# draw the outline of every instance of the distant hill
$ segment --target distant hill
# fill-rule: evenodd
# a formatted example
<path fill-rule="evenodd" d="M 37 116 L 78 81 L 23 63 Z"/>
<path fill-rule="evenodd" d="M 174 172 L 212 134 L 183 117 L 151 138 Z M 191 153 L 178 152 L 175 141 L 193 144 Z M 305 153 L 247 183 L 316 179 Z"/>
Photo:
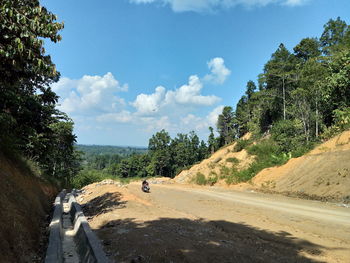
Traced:
<path fill-rule="evenodd" d="M 116 146 L 92 145 L 85 145 L 77 144 L 76 146 L 78 150 L 84 152 L 86 156 L 107 155 L 112 155 L 117 154 L 123 157 L 129 156 L 130 155 L 134 153 L 142 154 L 147 152 L 147 148 L 143 147 Z"/>

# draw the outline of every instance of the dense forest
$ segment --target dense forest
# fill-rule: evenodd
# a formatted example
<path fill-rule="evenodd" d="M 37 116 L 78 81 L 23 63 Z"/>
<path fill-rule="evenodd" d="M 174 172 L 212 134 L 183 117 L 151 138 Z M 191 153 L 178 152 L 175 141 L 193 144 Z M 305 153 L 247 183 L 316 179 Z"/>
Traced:
<path fill-rule="evenodd" d="M 90 157 L 97 155 L 105 155 L 105 154 L 109 155 L 113 155 L 117 154 L 121 156 L 121 157 L 125 157 L 130 155 L 132 154 L 139 153 L 139 154 L 147 152 L 147 148 L 143 147 L 120 146 L 100 145 L 90 145 L 76 144 L 76 149 L 84 153 L 85 157 Z"/>
<path fill-rule="evenodd" d="M 64 28 L 63 23 L 58 22 L 56 16 L 40 5 L 39 0 L 2 0 L 0 8 L 0 145 L 3 153 L 14 156 L 19 155 L 40 168 L 42 175 L 64 185 L 80 186 L 107 177 L 122 178 L 158 176 L 173 177 L 181 171 L 202 160 L 219 148 L 238 140 L 243 148 L 244 144 L 240 139 L 245 133 L 250 132 L 258 139 L 264 136 L 270 138 L 269 145 L 273 145 L 273 156 L 299 156 L 309 150 L 312 145 L 341 131 L 350 128 L 350 27 L 339 18 L 329 20 L 324 26 L 323 34 L 318 38 L 312 37 L 302 39 L 291 51 L 281 43 L 265 65 L 256 82 L 249 80 L 244 94 L 236 105 L 226 106 L 218 117 L 217 126 L 209 128 L 210 134 L 206 142 L 200 140 L 196 133 L 180 134 L 173 138 L 164 129 L 156 133 L 149 140 L 148 149 L 121 149 L 116 152 L 112 148 L 108 149 L 88 148 L 81 145 L 75 147 L 76 137 L 73 133 L 73 121 L 64 113 L 57 109 L 58 97 L 49 86 L 59 80 L 60 75 L 50 57 L 45 53 L 44 41 L 58 42 L 62 39 L 58 32 Z M 214 127 L 219 135 L 214 135 Z"/>
<path fill-rule="evenodd" d="M 291 152 L 294 157 L 308 150 L 312 143 L 324 138 L 328 138 L 336 133 L 349 127 L 350 119 L 350 27 L 338 17 L 336 20 L 330 19 L 324 26 L 324 30 L 320 38 L 303 38 L 290 52 L 282 43 L 272 55 L 270 60 L 265 64 L 263 71 L 258 77 L 257 85 L 251 80 L 247 82 L 246 91 L 237 104 L 235 111 L 229 106 L 225 107 L 218 120 L 217 127 L 220 134 L 220 145 L 226 144 L 248 132 L 258 135 L 271 134 L 273 139 L 278 145 L 281 152 Z"/>

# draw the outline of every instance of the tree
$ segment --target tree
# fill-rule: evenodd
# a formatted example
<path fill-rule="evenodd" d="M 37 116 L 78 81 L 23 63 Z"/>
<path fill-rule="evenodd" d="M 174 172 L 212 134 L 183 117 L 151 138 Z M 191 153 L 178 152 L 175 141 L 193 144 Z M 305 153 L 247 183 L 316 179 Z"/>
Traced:
<path fill-rule="evenodd" d="M 333 111 L 337 109 L 349 107 L 350 105 L 350 49 L 346 49 L 334 55 L 331 59 L 328 70 L 329 74 L 326 79 L 324 87 L 325 91 L 323 98 L 324 110 L 327 110 L 324 114 L 326 118 L 326 124 L 330 126 L 333 122 Z"/>
<path fill-rule="evenodd" d="M 211 127 L 209 127 L 210 134 L 208 138 L 208 147 L 210 151 L 211 154 L 213 154 L 217 148 L 217 145 L 213 130 L 213 128 Z"/>
<path fill-rule="evenodd" d="M 248 101 L 248 97 L 244 95 L 243 95 L 237 104 L 235 114 L 235 120 L 237 124 L 238 135 L 239 137 L 243 136 L 247 131 L 248 133 L 248 125 L 250 118 L 250 111 Z"/>
<path fill-rule="evenodd" d="M 220 145 L 225 145 L 231 142 L 235 137 L 234 128 L 234 124 L 233 119 L 234 121 L 234 115 L 232 107 L 226 105 L 223 109 L 222 114 L 218 115 L 217 128 L 220 135 L 221 141 Z"/>
<path fill-rule="evenodd" d="M 317 57 L 321 55 L 320 45 L 319 41 L 315 38 L 305 38 L 301 40 L 299 44 L 294 47 L 294 50 L 293 48 L 296 57 L 302 59 L 304 62 L 311 58 L 313 58 Z"/>
<path fill-rule="evenodd" d="M 56 22 L 56 16 L 41 6 L 38 0 L 2 0 L 0 8 L 0 115 L 0 119 L 7 123 L 0 123 L 3 126 L 10 124 L 11 128 L 8 135 L 19 138 L 19 143 L 23 145 L 28 141 L 28 137 L 34 135 L 35 131 L 40 133 L 44 128 L 48 121 L 44 118 L 50 118 L 54 112 L 52 105 L 56 103 L 58 98 L 51 90 L 49 86 L 51 83 L 58 80 L 59 74 L 56 70 L 49 55 L 45 55 L 45 50 L 43 47 L 43 38 L 48 38 L 54 42 L 60 41 L 61 37 L 57 32 L 63 28 L 63 24 Z"/>
<path fill-rule="evenodd" d="M 256 90 L 256 86 L 254 82 L 255 81 L 249 80 L 247 83 L 246 87 L 246 91 L 245 93 L 247 96 L 248 101 L 249 101 Z"/>
<path fill-rule="evenodd" d="M 348 25 L 342 20 L 341 20 L 339 16 L 336 20 L 330 19 L 324 26 L 324 30 L 322 34 L 320 39 L 321 45 L 323 49 L 324 54 L 329 55 L 333 50 L 333 52 L 337 50 L 339 45 L 342 44 L 344 40 L 349 40 L 349 32 L 350 30 Z"/>
<path fill-rule="evenodd" d="M 274 105 L 272 109 L 273 121 L 279 119 L 280 113 L 282 108 L 282 116 L 284 120 L 287 118 L 287 100 L 289 96 L 289 92 L 288 88 L 294 80 L 295 74 L 294 70 L 296 65 L 294 57 L 285 47 L 283 44 L 280 44 L 278 49 L 272 54 L 271 58 L 265 65 L 264 69 L 264 73 L 265 89 L 270 91 L 270 95 L 274 97 L 273 102 Z M 282 103 L 280 102 L 282 99 Z"/>
<path fill-rule="evenodd" d="M 171 161 L 171 157 L 170 144 L 171 138 L 167 132 L 163 129 L 151 137 L 148 148 L 151 155 L 151 161 L 150 165 L 151 169 L 156 176 L 161 176 L 172 177 Z"/>

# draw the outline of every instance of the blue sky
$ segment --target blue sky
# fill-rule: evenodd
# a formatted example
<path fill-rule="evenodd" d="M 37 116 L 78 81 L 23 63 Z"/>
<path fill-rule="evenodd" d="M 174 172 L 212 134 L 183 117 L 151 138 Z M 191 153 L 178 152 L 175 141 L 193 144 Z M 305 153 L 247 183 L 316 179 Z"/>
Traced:
<path fill-rule="evenodd" d="M 224 105 L 234 106 L 244 93 L 247 81 L 251 80 L 255 81 L 273 52 L 283 42 L 290 51 L 304 37 L 318 37 L 322 34 L 323 26 L 330 18 L 334 19 L 339 16 L 349 24 L 350 20 L 350 1 L 346 0 L 105 0 L 101 1 L 85 0 L 41 0 L 42 4 L 58 16 L 58 20 L 65 22 L 65 28 L 61 33 L 63 40 L 57 44 L 46 42 L 46 50 L 51 56 L 61 74 L 61 80 L 52 87 L 60 97 L 59 108 L 67 113 L 74 121 L 78 143 L 89 144 L 147 146 L 149 138 L 156 132 L 164 128 L 173 136 L 180 132 L 187 133 L 193 129 L 203 139 L 207 139 L 209 126 L 215 127 L 215 122 Z"/>

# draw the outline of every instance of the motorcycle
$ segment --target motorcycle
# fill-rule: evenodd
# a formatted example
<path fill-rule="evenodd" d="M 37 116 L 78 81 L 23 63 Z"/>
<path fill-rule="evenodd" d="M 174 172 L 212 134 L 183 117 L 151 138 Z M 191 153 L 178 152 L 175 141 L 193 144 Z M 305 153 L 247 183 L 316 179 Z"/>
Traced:
<path fill-rule="evenodd" d="M 149 193 L 150 192 L 150 188 L 148 182 L 146 181 L 145 180 L 142 184 L 141 190 L 146 193 Z"/>

